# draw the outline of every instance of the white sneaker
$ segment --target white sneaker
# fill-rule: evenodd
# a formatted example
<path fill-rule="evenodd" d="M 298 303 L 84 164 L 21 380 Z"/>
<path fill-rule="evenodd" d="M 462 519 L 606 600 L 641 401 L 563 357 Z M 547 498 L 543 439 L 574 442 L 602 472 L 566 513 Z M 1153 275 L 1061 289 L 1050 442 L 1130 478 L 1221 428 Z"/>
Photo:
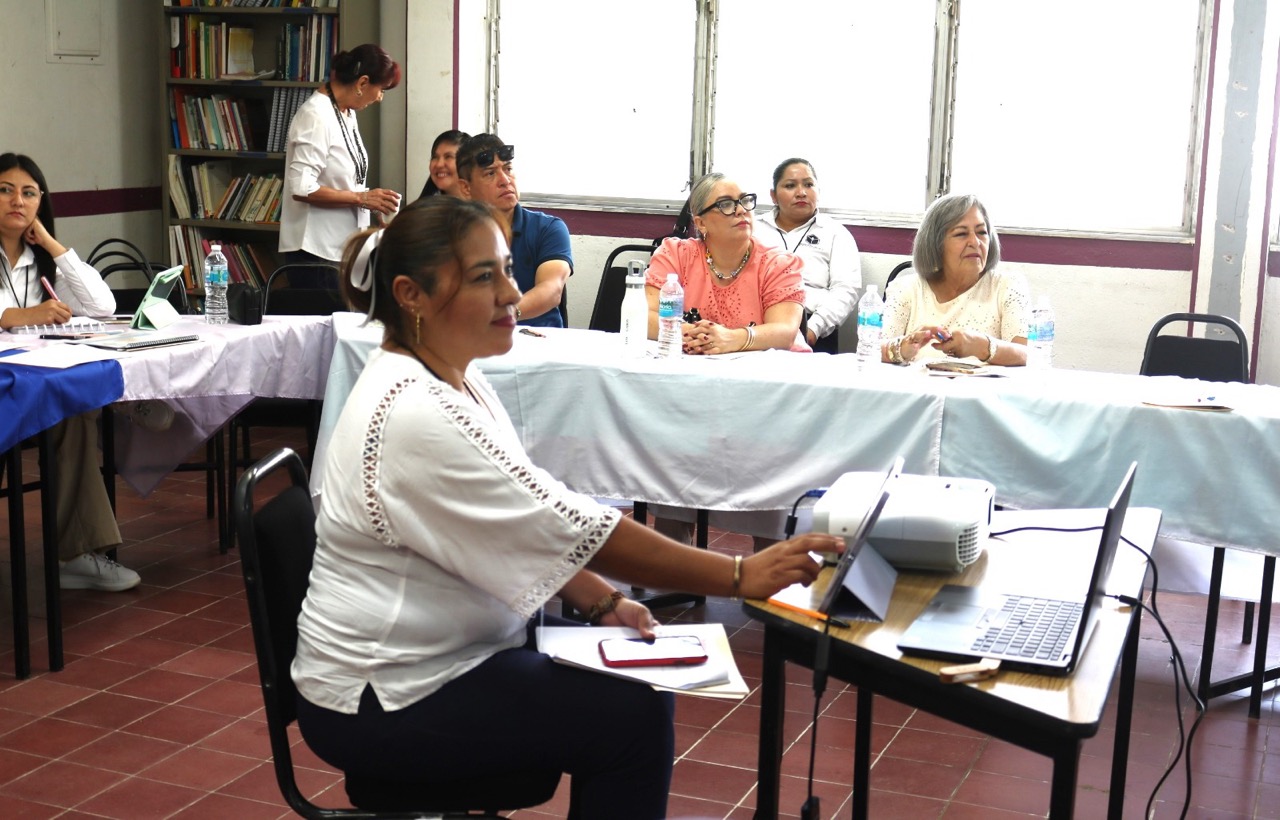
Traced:
<path fill-rule="evenodd" d="M 90 589 L 113 592 L 130 589 L 138 585 L 141 579 L 138 573 L 123 566 L 100 553 L 91 552 L 80 555 L 73 559 L 60 563 L 60 589 Z"/>
<path fill-rule="evenodd" d="M 154 432 L 161 432 L 169 429 L 174 420 L 174 411 L 169 405 L 162 401 L 156 400 L 139 400 L 119 403 L 120 411 L 141 428 Z"/>

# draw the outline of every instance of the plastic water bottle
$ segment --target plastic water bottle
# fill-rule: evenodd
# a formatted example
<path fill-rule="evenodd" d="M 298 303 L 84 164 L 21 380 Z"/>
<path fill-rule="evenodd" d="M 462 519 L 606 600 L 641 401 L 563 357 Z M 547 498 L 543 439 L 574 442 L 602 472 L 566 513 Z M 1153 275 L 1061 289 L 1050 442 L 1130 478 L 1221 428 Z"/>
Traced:
<path fill-rule="evenodd" d="M 219 325 L 227 324 L 229 319 L 227 297 L 229 279 L 227 258 L 221 253 L 221 244 L 211 244 L 211 250 L 204 260 L 205 308 L 206 323 Z"/>
<path fill-rule="evenodd" d="M 667 278 L 660 291 L 659 298 L 659 352 L 663 358 L 677 358 L 681 356 L 683 344 L 683 315 L 684 311 L 683 300 L 684 293 L 676 272 L 667 273 Z"/>
<path fill-rule="evenodd" d="M 1054 313 L 1047 296 L 1041 296 L 1038 305 L 1033 309 L 1032 318 L 1028 332 L 1028 362 L 1029 366 L 1048 368 L 1053 366 L 1053 346 L 1055 334 L 1055 320 Z"/>
<path fill-rule="evenodd" d="M 858 302 L 857 325 L 857 354 L 859 361 L 865 363 L 881 362 L 881 349 L 884 303 L 879 295 L 876 284 L 867 285 L 866 290 Z"/>
<path fill-rule="evenodd" d="M 638 259 L 630 263 L 629 271 L 626 277 L 626 288 L 621 305 L 620 328 L 624 355 L 633 358 L 643 356 L 648 338 L 648 323 L 649 311 L 645 288 L 644 265 Z"/>

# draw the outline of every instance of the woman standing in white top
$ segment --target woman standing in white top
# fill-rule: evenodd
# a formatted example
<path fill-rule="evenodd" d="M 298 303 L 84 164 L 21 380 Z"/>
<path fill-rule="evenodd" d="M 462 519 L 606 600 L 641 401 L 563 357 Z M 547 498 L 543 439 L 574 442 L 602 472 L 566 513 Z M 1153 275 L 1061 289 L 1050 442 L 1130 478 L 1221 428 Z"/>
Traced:
<path fill-rule="evenodd" d="M 745 559 L 685 547 L 568 488 L 531 463 L 503 407 L 474 362 L 512 349 L 518 300 L 505 221 L 487 204 L 444 196 L 419 199 L 382 230 L 373 228 L 353 238 L 344 257 L 342 283 L 348 301 L 385 325 L 383 344 L 369 358 L 340 415 L 328 453 L 314 560 L 291 673 L 299 691 L 298 722 L 307 744 L 323 759 L 345 772 L 416 782 L 556 770 L 572 775 L 569 817 L 664 818 L 673 760 L 672 700 L 644 685 L 558 664 L 534 649 L 531 620 L 555 594 L 600 624 L 632 627 L 648 638 L 656 625 L 645 607 L 625 597 L 595 571 L 648 587 L 718 595 L 767 596 L 791 583 L 812 581 L 818 568 L 807 552 L 838 548 L 839 539 L 811 533 Z"/>
<path fill-rule="evenodd" d="M 807 160 L 794 157 L 785 160 L 774 169 L 771 195 L 775 208 L 759 216 L 755 237 L 764 247 L 777 247 L 801 257 L 804 261 L 805 306 L 803 327 L 806 340 L 817 352 L 836 352 L 836 332 L 854 309 L 862 282 L 859 252 L 853 237 L 844 225 L 818 211 L 819 191 L 816 172 Z"/>
<path fill-rule="evenodd" d="M 919 358 L 967 358 L 998 365 L 1025 365 L 1026 341 L 1030 306 L 1028 286 L 1023 276 L 997 271 L 1001 243 L 983 205 L 975 196 L 954 194 L 938 198 L 926 212 L 913 243 L 913 270 L 899 277 L 889 286 L 883 324 L 882 360 L 902 364 Z"/>
<path fill-rule="evenodd" d="M 13 153 L 0 154 L 0 316 L 0 328 L 7 330 L 24 325 L 65 324 L 74 316 L 109 316 L 116 310 L 115 296 L 95 269 L 81 261 L 75 251 L 62 245 L 55 237 L 53 208 L 44 174 L 30 157 Z M 98 468 L 97 411 L 66 418 L 49 430 L 59 474 L 55 496 L 61 589 L 89 588 L 107 591 L 123 591 L 139 584 L 139 575 L 102 554 L 120 544 L 122 539 Z"/>
<path fill-rule="evenodd" d="M 286 166 L 282 204 L 279 247 L 286 263 L 317 263 L 337 265 L 347 238 L 370 224 L 370 214 L 391 215 L 399 208 L 400 194 L 389 189 L 368 187 L 369 158 L 359 130 L 356 113 L 382 100 L 383 92 L 397 87 L 401 79 L 401 68 L 379 45 L 365 44 L 333 56 L 329 80 L 299 108 L 289 126 L 286 148 Z"/>

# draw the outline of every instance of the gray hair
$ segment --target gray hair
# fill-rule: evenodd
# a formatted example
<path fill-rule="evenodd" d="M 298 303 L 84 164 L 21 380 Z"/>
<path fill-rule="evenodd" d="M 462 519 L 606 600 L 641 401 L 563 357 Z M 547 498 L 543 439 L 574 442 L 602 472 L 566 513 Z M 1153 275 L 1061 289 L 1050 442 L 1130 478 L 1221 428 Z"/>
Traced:
<path fill-rule="evenodd" d="M 725 174 L 714 172 L 705 175 L 696 182 L 692 187 L 689 199 L 691 216 L 696 216 L 710 204 L 711 193 L 716 184 L 726 179 Z"/>
<path fill-rule="evenodd" d="M 937 199 L 928 208 L 913 241 L 912 258 L 914 271 L 928 282 L 940 278 L 942 271 L 942 246 L 948 232 L 975 205 L 979 210 L 988 230 L 988 249 L 986 263 L 981 273 L 986 274 L 1000 262 L 1000 243 L 996 229 L 989 217 L 985 207 L 976 196 L 969 194 L 951 194 Z"/>

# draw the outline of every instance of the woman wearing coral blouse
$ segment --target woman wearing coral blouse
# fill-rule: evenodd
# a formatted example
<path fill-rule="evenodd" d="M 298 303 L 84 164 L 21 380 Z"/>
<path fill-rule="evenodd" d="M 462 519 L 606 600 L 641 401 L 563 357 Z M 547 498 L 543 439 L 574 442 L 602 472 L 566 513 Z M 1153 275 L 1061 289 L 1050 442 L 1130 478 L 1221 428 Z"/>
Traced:
<path fill-rule="evenodd" d="M 717 173 L 706 175 L 694 185 L 690 197 L 690 211 L 698 239 L 666 239 L 653 256 L 648 270 L 646 291 L 649 305 L 649 337 L 657 339 L 659 291 L 669 272 L 676 272 L 683 288 L 686 316 L 696 308 L 700 319 L 684 324 L 684 352 L 694 355 L 710 355 L 772 348 L 805 352 L 812 351 L 799 332 L 804 307 L 803 262 L 792 254 L 762 246 L 753 236 L 752 211 L 757 203 L 755 194 L 743 194 L 738 184 Z"/>

